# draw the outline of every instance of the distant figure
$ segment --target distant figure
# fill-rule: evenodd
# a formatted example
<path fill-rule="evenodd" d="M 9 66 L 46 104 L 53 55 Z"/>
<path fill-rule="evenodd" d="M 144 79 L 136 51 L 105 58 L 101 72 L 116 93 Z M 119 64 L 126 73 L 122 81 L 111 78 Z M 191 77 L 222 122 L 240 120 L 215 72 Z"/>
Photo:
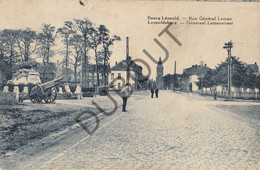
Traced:
<path fill-rule="evenodd" d="M 128 83 L 126 84 L 125 85 L 121 92 L 122 94 L 123 102 L 122 111 L 124 112 L 128 111 L 126 110 L 127 98 L 130 92 L 129 88 L 129 84 Z"/>
<path fill-rule="evenodd" d="M 155 91 L 156 97 L 157 98 L 158 98 L 158 94 L 159 90 L 157 87 Z"/>
<path fill-rule="evenodd" d="M 151 88 L 151 98 L 153 98 L 154 90 L 155 89 Z"/>
<path fill-rule="evenodd" d="M 215 100 L 217 100 L 217 93 L 216 89 L 213 93 L 214 99 Z"/>
<path fill-rule="evenodd" d="M 189 95 L 188 100 L 191 101 L 192 97 L 192 91 L 189 91 Z"/>

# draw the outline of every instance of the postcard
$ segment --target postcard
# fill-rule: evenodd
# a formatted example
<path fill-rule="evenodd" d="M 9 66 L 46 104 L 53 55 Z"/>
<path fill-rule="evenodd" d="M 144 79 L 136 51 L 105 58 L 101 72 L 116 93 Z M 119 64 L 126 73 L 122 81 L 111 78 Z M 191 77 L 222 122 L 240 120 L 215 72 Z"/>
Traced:
<path fill-rule="evenodd" d="M 205 1 L 125 0 L 41 0 L 0 0 L 0 152 L 0 170 L 27 169 L 163 169 L 260 169 L 260 92 L 260 75 L 259 71 L 260 55 L 260 1 Z"/>

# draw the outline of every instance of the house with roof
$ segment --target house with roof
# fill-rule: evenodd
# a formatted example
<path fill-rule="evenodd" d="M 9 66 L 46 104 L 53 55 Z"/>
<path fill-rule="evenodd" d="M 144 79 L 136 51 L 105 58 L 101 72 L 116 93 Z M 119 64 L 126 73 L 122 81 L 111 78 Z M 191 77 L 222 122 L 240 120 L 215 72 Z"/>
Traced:
<path fill-rule="evenodd" d="M 142 67 L 133 62 L 132 63 L 130 62 L 132 61 L 130 56 L 127 56 L 129 57 L 125 60 L 123 60 L 118 63 L 116 62 L 114 66 L 110 68 L 110 74 L 108 77 L 109 84 L 110 83 L 114 81 L 115 81 L 113 85 L 114 85 L 115 88 L 119 90 L 123 87 L 120 87 L 123 85 L 123 81 L 119 80 L 113 80 L 116 78 L 125 80 L 125 84 L 127 80 L 127 75 L 128 63 L 130 63 L 131 63 L 129 70 L 129 72 L 131 75 L 129 79 L 129 83 L 135 88 L 133 89 L 138 89 L 142 88 L 142 86 L 139 82 L 138 80 L 143 80 Z"/>
<path fill-rule="evenodd" d="M 193 66 L 185 69 L 184 69 L 183 73 L 181 77 L 181 90 L 184 91 L 198 91 L 199 89 L 199 88 L 196 83 L 199 81 L 199 77 L 201 77 L 205 75 L 209 70 L 212 70 L 206 65 L 208 64 L 203 64 L 197 65 L 197 64 L 195 65 L 191 65 Z"/>
<path fill-rule="evenodd" d="M 168 74 L 164 76 L 163 77 L 163 88 L 165 89 L 172 90 L 176 91 L 175 90 L 179 91 L 180 89 L 180 84 L 182 75 L 180 74 Z"/>

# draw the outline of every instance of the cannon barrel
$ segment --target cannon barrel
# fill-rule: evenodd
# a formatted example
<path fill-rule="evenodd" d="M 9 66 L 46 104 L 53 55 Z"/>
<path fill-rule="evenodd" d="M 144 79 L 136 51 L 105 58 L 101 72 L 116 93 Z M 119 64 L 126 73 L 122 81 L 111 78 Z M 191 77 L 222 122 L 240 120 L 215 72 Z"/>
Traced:
<path fill-rule="evenodd" d="M 58 84 L 58 82 L 62 80 L 63 78 L 64 77 L 61 77 L 57 78 L 53 80 L 46 82 L 42 84 L 39 85 L 45 90 L 49 88 L 53 87 Z"/>

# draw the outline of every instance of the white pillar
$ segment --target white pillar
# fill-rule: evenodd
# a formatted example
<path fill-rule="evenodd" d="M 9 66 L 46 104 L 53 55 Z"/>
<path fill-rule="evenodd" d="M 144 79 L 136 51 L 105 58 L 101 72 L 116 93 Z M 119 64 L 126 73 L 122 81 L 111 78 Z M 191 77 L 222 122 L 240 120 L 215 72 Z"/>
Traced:
<path fill-rule="evenodd" d="M 18 86 L 14 86 L 14 91 L 16 98 L 16 99 L 19 103 L 19 87 Z"/>
<path fill-rule="evenodd" d="M 8 90 L 8 86 L 4 86 L 3 92 L 7 92 L 5 93 L 10 92 Z"/>
<path fill-rule="evenodd" d="M 78 100 L 81 100 L 82 96 L 81 95 L 81 89 L 80 84 L 77 84 L 76 89 L 74 93 L 74 94 L 78 94 L 77 95 Z"/>
<path fill-rule="evenodd" d="M 74 93 L 76 94 L 80 94 L 81 90 L 80 84 L 77 84 L 76 89 Z"/>
<path fill-rule="evenodd" d="M 28 93 L 28 86 L 24 86 L 23 94 L 24 93 Z"/>
<path fill-rule="evenodd" d="M 237 94 L 237 88 L 235 88 L 234 91 L 234 97 L 238 96 L 237 95 L 236 92 Z"/>
<path fill-rule="evenodd" d="M 67 92 L 71 92 L 69 87 L 69 83 L 64 83 L 66 93 Z"/>
<path fill-rule="evenodd" d="M 258 97 L 258 95 L 259 89 L 255 88 L 254 90 L 255 94 L 255 99 L 259 98 Z"/>
<path fill-rule="evenodd" d="M 234 98 L 235 96 L 235 88 L 233 87 L 231 87 L 231 99 L 232 97 L 232 91 L 233 93 Z"/>
<path fill-rule="evenodd" d="M 63 93 L 62 88 L 63 87 L 59 87 L 59 92 L 57 93 L 62 94 Z"/>

